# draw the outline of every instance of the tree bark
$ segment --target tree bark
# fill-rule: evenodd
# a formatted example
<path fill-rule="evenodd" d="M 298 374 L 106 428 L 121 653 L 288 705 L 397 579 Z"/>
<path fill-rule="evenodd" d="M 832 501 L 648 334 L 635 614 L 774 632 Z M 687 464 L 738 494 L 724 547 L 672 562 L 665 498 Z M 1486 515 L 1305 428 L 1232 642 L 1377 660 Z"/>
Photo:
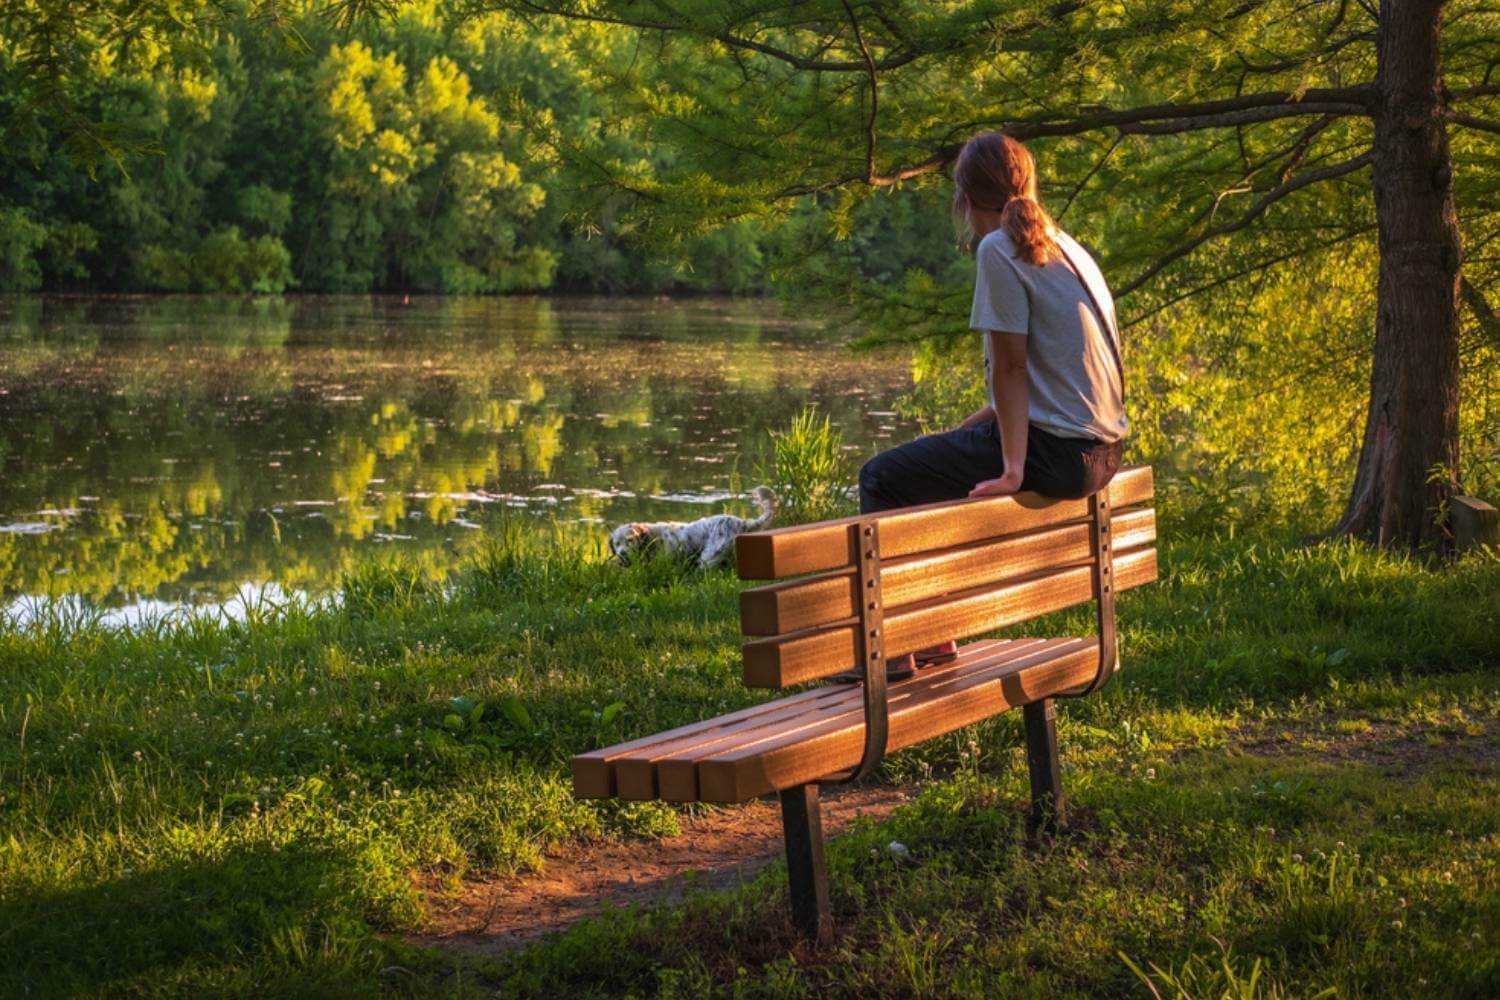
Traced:
<path fill-rule="evenodd" d="M 1438 514 L 1457 491 L 1459 369 L 1458 365 L 1460 242 L 1452 185 L 1453 168 L 1446 135 L 1439 46 L 1443 0 L 1381 0 L 1374 113 L 1373 182 L 1378 228 L 1379 266 L 1374 358 L 1366 429 L 1350 500 L 1337 530 L 1387 547 L 1414 550 L 1447 548 Z"/>

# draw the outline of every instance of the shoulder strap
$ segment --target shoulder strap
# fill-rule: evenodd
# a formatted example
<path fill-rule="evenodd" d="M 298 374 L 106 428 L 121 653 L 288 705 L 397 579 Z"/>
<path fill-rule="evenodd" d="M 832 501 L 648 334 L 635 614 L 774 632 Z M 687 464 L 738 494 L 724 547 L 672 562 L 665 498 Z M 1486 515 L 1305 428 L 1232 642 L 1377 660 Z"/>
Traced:
<path fill-rule="evenodd" d="M 1099 323 L 1120 377 L 1121 385 L 1121 402 L 1124 403 L 1126 382 L 1120 346 L 1120 334 L 1116 326 L 1102 309 L 1090 285 L 1062 242 L 1058 239 L 1055 243 L 1064 261 L 1082 286 Z"/>

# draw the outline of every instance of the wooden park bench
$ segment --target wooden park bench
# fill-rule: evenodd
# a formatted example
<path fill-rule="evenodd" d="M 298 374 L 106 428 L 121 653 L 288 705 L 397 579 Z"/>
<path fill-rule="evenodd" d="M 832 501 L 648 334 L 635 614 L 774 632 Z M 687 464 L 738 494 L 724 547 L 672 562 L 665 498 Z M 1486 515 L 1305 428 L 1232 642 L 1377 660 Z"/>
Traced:
<path fill-rule="evenodd" d="M 950 502 L 741 535 L 737 541 L 737 568 L 741 579 L 781 581 L 742 591 L 743 677 L 750 688 L 787 688 L 855 670 L 861 682 L 828 683 L 698 723 L 576 756 L 570 761 L 576 796 L 737 804 L 775 791 L 780 796 L 794 920 L 803 934 L 822 939 L 830 930 L 819 804 L 819 786 L 861 779 L 875 769 L 885 755 L 1020 706 L 1023 710 L 1031 786 L 1033 831 L 1055 828 L 1063 812 L 1052 699 L 1092 693 L 1118 669 L 1114 592 L 1153 581 L 1157 573 L 1152 472 L 1147 466 L 1123 469 L 1105 491 L 1085 500 L 1049 501 L 1032 494 Z M 909 679 L 887 682 L 886 658 L 986 633 L 1091 600 L 1097 604 L 1097 635 L 1038 639 L 987 639 L 963 645 L 955 661 L 925 668 Z"/>

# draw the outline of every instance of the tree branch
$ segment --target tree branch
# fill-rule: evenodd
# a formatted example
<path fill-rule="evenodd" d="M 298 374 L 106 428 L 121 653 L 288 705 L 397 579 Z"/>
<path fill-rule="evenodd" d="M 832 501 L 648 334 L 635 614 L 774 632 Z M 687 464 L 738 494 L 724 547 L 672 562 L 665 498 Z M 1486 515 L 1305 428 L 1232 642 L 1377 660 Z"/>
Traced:
<path fill-rule="evenodd" d="M 1122 298 L 1140 287 L 1172 263 L 1184 257 L 1205 243 L 1244 228 L 1266 211 L 1270 206 L 1298 190 L 1313 184 L 1351 173 L 1368 165 L 1372 159 L 1372 154 L 1367 152 L 1349 160 L 1328 167 L 1299 174 L 1266 193 L 1237 220 L 1210 229 L 1164 254 L 1128 283 L 1116 294 L 1116 298 Z"/>
<path fill-rule="evenodd" d="M 867 125 L 866 146 L 866 167 L 867 183 L 873 184 L 877 178 L 875 162 L 877 138 L 878 84 L 876 64 L 864 40 L 858 21 L 848 0 L 842 0 L 857 45 L 864 59 L 867 69 L 870 98 L 870 107 Z"/>
<path fill-rule="evenodd" d="M 1374 88 L 1364 85 L 1345 88 L 1311 89 L 1299 95 L 1289 92 L 1268 92 L 1194 104 L 1145 106 L 1127 109 L 1105 109 L 1072 119 L 1037 119 L 990 123 L 1018 140 L 1076 135 L 1095 130 L 1113 128 L 1123 132 L 1182 132 L 1242 123 L 1229 117 L 1241 112 L 1253 114 L 1256 121 L 1313 114 L 1330 115 L 1366 114 L 1368 110 L 1364 100 Z M 945 143 L 926 159 L 882 174 L 866 173 L 836 177 L 820 183 L 788 186 L 779 192 L 784 198 L 824 192 L 860 181 L 877 187 L 892 186 L 911 178 L 944 169 L 960 151 L 961 143 Z M 1145 128 L 1158 122 L 1172 127 L 1158 130 Z"/>
<path fill-rule="evenodd" d="M 1368 233 L 1374 229 L 1374 225 L 1366 225 L 1348 231 L 1320 246 L 1314 247 L 1299 247 L 1284 253 L 1252 264 L 1188 289 L 1171 297 L 1148 310 L 1120 324 L 1122 330 L 1130 328 L 1182 301 L 1247 276 L 1299 257 L 1323 251 Z"/>
<path fill-rule="evenodd" d="M 1500 321 L 1490 304 L 1480 289 L 1465 276 L 1460 278 L 1460 296 L 1473 314 L 1480 328 L 1495 347 L 1500 348 Z"/>
<path fill-rule="evenodd" d="M 1443 116 L 1451 123 L 1464 127 L 1496 134 L 1500 134 L 1500 122 L 1480 118 L 1473 116 L 1447 111 Z"/>
<path fill-rule="evenodd" d="M 1500 84 L 1487 84 L 1449 92 L 1447 98 L 1448 103 L 1484 96 L 1500 95 Z"/>
<path fill-rule="evenodd" d="M 806 57 L 754 39 L 719 30 L 696 28 L 689 23 L 607 15 L 565 5 L 552 5 L 524 0 L 515 0 L 513 5 L 537 14 L 645 30 L 694 34 L 719 42 L 731 48 L 753 51 L 778 60 L 796 69 L 817 72 L 866 72 L 868 67 L 865 61 L 830 60 Z M 921 56 L 942 50 L 913 47 L 875 62 L 879 71 L 897 68 L 912 62 Z"/>
<path fill-rule="evenodd" d="M 1368 114 L 1373 86 L 1362 85 L 1343 88 L 1314 88 L 1301 92 L 1267 92 L 1192 104 L 1166 104 L 1127 109 L 1105 109 L 1073 119 L 1020 121 L 1006 125 L 1006 132 L 1019 139 L 1078 134 L 1092 129 L 1111 127 L 1138 132 L 1179 131 L 1239 124 L 1245 121 L 1308 114 Z M 1267 112 L 1267 118 L 1247 119 L 1229 117 L 1236 113 L 1260 110 Z M 1158 123 L 1187 122 L 1186 128 L 1175 129 L 1144 127 Z"/>
<path fill-rule="evenodd" d="M 1067 213 L 1078 196 L 1087 185 L 1113 154 L 1123 140 L 1125 135 L 1119 134 L 1104 153 L 1097 160 L 1072 190 L 1062 208 L 1057 214 L 1056 218 L 1059 222 Z"/>

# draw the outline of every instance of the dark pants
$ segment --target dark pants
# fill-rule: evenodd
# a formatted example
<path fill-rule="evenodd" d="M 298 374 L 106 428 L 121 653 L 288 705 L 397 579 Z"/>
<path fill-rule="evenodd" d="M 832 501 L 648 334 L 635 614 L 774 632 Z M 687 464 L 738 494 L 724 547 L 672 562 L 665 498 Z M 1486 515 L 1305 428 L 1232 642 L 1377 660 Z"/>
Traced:
<path fill-rule="evenodd" d="M 993 422 L 925 436 L 876 455 L 862 467 L 859 478 L 861 512 L 867 513 L 966 497 L 977 483 L 1002 476 L 1004 463 L 997 423 Z M 1120 466 L 1121 444 L 1106 444 L 1090 439 L 1062 438 L 1033 426 L 1029 429 L 1026 461 L 1021 489 L 1060 499 L 1084 498 L 1106 486 Z"/>

